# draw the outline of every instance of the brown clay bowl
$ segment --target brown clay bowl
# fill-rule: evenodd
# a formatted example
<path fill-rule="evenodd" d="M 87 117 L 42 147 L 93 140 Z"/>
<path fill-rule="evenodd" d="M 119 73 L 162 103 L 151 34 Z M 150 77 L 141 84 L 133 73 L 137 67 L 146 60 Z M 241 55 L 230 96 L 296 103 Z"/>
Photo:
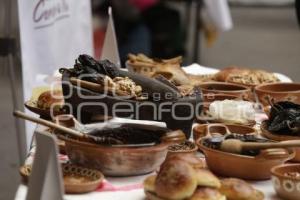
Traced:
<path fill-rule="evenodd" d="M 64 140 L 66 145 L 66 152 L 71 162 L 77 165 L 100 170 L 104 175 L 109 176 L 130 176 L 146 174 L 152 172 L 160 166 L 165 159 L 168 151 L 168 145 L 171 144 L 167 142 L 163 142 L 157 145 L 146 147 L 115 147 L 96 144 L 80 141 L 60 136 L 60 138 Z"/>
<path fill-rule="evenodd" d="M 232 177 L 250 180 L 266 180 L 271 178 L 271 168 L 278 165 L 282 164 L 289 160 L 293 158 L 295 154 L 294 150 L 290 149 L 283 152 L 286 154 L 282 154 L 282 151 L 274 151 L 270 149 L 262 150 L 259 155 L 255 156 L 249 156 L 229 153 L 207 147 L 203 145 L 204 137 L 196 142 L 200 150 L 204 153 L 208 167 L 211 171 L 218 175 L 226 177 Z"/>
<path fill-rule="evenodd" d="M 255 87 L 255 92 L 258 97 L 259 101 L 265 106 L 269 105 L 269 100 L 276 102 L 281 101 L 290 101 L 295 103 L 300 104 L 300 83 L 272 83 L 268 84 L 265 84 L 259 85 Z"/>
<path fill-rule="evenodd" d="M 278 196 L 282 198 L 282 199 L 291 200 L 299 200 L 300 196 L 300 178 L 290 177 L 292 176 L 287 176 L 286 173 L 296 173 L 294 172 L 300 173 L 300 164 L 287 164 L 285 165 L 277 166 L 271 169 L 272 176 L 272 180 L 274 188 Z"/>
<path fill-rule="evenodd" d="M 204 95 L 209 94 L 219 94 L 232 95 L 238 97 L 242 99 L 247 99 L 251 100 L 253 99 L 253 95 L 251 90 L 252 89 L 245 86 L 240 85 L 231 83 L 219 82 L 207 82 L 199 84 L 199 85 Z"/>
<path fill-rule="evenodd" d="M 261 125 L 261 132 L 263 136 L 271 140 L 278 141 L 278 142 L 282 141 L 291 140 L 300 140 L 300 137 L 281 134 L 275 134 L 269 131 L 268 132 L 267 125 L 267 121 L 263 121 Z M 296 162 L 300 162 L 300 148 L 298 147 L 299 148 L 294 148 L 295 150 L 295 157 L 290 161 Z"/>
<path fill-rule="evenodd" d="M 97 189 L 104 179 L 104 177 L 102 173 L 96 170 L 85 168 L 70 164 L 63 164 L 61 165 L 62 169 L 64 182 L 64 188 L 66 193 L 70 194 L 74 194 L 85 193 L 93 191 Z M 22 178 L 23 183 L 27 184 L 32 169 L 32 165 L 25 165 L 21 167 L 20 167 L 19 171 Z"/>
<path fill-rule="evenodd" d="M 224 124 L 215 123 L 211 124 L 199 124 L 193 127 L 193 137 L 196 142 L 199 138 L 207 137 L 205 136 L 210 136 L 216 134 L 220 134 L 224 135 L 227 133 L 247 134 L 255 135 L 257 134 L 255 129 L 251 127 L 242 125 Z"/>

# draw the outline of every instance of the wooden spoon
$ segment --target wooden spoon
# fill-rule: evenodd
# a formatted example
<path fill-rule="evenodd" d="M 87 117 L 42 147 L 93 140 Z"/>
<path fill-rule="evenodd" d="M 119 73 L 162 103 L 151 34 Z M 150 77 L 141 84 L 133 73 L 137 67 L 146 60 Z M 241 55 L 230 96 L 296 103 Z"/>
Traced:
<path fill-rule="evenodd" d="M 270 142 L 266 143 L 248 142 L 243 142 L 239 140 L 235 139 L 228 139 L 223 141 L 220 148 L 221 150 L 226 152 L 239 154 L 243 152 L 243 151 L 252 150 L 267 149 L 272 148 L 276 148 L 295 147 L 300 147 L 300 140 L 294 140 L 279 142 L 274 143 Z"/>
<path fill-rule="evenodd" d="M 20 111 L 14 111 L 13 114 L 16 117 L 18 117 L 32 122 L 46 126 L 50 128 L 56 129 L 60 131 L 55 132 L 58 134 L 63 134 L 70 135 L 76 138 L 83 139 L 96 143 L 101 143 L 103 142 L 102 138 L 95 137 L 66 127 L 60 125 L 40 118 L 33 117 L 24 113 Z M 117 144 L 122 144 L 122 142 L 114 138 L 110 138 L 112 142 L 116 143 Z"/>

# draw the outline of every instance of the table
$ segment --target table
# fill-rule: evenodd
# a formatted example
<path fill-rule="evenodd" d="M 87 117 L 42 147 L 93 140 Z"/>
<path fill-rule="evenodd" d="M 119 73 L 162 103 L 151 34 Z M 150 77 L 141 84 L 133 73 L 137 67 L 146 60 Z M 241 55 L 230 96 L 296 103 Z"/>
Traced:
<path fill-rule="evenodd" d="M 116 200 L 120 199 L 124 200 L 128 199 L 133 200 L 141 200 L 146 199 L 142 188 L 135 189 L 124 191 L 124 188 L 122 191 L 118 190 L 117 191 L 101 192 L 94 192 L 86 194 L 78 195 L 65 195 L 63 199 L 70 200 L 89 200 L 93 199 L 112 200 Z M 116 187 L 128 186 L 129 185 L 141 184 L 148 175 L 139 176 L 118 178 L 111 178 L 109 176 L 106 180 Z M 254 187 L 264 192 L 266 200 L 280 200 L 276 195 L 274 189 L 273 189 L 271 180 L 266 181 L 262 181 L 252 182 L 251 183 Z M 203 67 L 197 64 L 194 64 L 190 66 L 183 69 L 188 73 L 199 74 L 203 73 L 205 74 L 214 73 L 219 70 L 211 68 Z M 27 191 L 27 186 L 23 185 L 20 185 L 16 193 L 15 200 L 25 200 Z M 280 79 L 285 82 L 292 82 L 289 78 L 281 74 L 276 74 Z M 159 125 L 159 122 L 150 122 L 153 124 Z M 36 128 L 44 128 L 39 126 Z M 199 154 L 199 156 L 204 156 L 202 155 Z"/>
<path fill-rule="evenodd" d="M 96 199 L 107 200 L 127 200 L 125 199 L 132 200 L 142 200 L 146 199 L 144 194 L 143 189 L 133 189 L 135 190 L 125 191 L 102 192 L 94 192 L 86 194 L 80 195 L 66 195 L 65 194 L 64 199 L 69 200 L 92 200 Z M 271 181 L 261 181 L 257 182 L 251 182 L 254 187 L 264 192 L 266 200 L 280 200 L 276 195 L 274 190 L 273 190 Z M 142 181 L 148 176 L 146 175 L 142 176 L 131 177 L 119 178 L 107 178 L 109 182 L 117 186 L 123 186 L 127 184 L 142 183 Z M 15 199 L 16 200 L 24 200 L 27 192 L 27 186 L 23 185 L 20 185 L 16 194 Z"/>

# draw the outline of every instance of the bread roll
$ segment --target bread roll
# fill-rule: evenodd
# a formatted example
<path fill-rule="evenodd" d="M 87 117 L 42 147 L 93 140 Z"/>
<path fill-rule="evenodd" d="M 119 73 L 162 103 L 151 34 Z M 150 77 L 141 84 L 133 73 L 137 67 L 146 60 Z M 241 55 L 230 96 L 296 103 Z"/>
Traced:
<path fill-rule="evenodd" d="M 199 169 L 207 167 L 206 166 L 205 161 L 198 158 L 196 155 L 192 154 L 182 154 L 178 153 L 180 154 L 174 153 L 176 154 L 170 154 L 168 155 L 166 160 L 168 161 L 171 160 L 178 160 L 178 159 L 182 160 L 187 163 L 191 165 L 194 169 L 198 169 L 199 167 Z"/>
<path fill-rule="evenodd" d="M 197 188 L 197 189 L 194 193 L 191 198 L 187 199 L 190 200 L 226 200 L 226 197 L 220 193 L 217 189 L 209 188 Z"/>
<path fill-rule="evenodd" d="M 204 169 L 198 169 L 195 171 L 196 173 L 195 175 L 197 179 L 197 185 L 199 186 L 206 187 L 219 188 L 221 187 L 221 183 L 219 179 L 212 173 L 208 170 Z"/>
<path fill-rule="evenodd" d="M 154 192 L 155 194 L 155 184 L 156 178 L 157 176 L 155 175 L 153 175 L 148 177 L 144 180 L 143 184 L 145 191 Z"/>
<path fill-rule="evenodd" d="M 155 183 L 155 191 L 158 197 L 174 200 L 183 199 L 191 197 L 195 190 L 197 186 L 197 180 L 195 175 L 195 171 L 192 166 L 185 162 L 181 160 L 175 160 L 173 161 L 169 161 L 164 164 L 161 168 L 157 176 Z"/>
<path fill-rule="evenodd" d="M 244 181 L 239 179 L 233 178 L 226 178 L 228 179 L 223 179 L 221 182 L 221 187 L 219 190 L 222 194 L 226 196 L 228 200 L 262 200 L 265 198 L 264 197 L 263 193 L 253 188 L 251 185 Z"/>

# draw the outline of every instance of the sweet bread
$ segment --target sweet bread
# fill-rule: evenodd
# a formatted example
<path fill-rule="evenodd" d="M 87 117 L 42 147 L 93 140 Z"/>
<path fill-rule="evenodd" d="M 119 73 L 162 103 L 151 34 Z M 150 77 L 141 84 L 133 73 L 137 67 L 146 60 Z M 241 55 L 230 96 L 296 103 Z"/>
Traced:
<path fill-rule="evenodd" d="M 219 179 L 213 174 L 208 170 L 204 169 L 196 169 L 195 172 L 196 172 L 195 175 L 197 179 L 197 185 L 199 186 L 206 187 L 219 188 L 221 187 L 221 183 Z"/>
<path fill-rule="evenodd" d="M 226 197 L 220 193 L 217 189 L 209 188 L 205 187 L 207 188 L 200 187 L 199 189 L 198 187 L 192 196 L 192 197 L 187 200 L 226 200 Z"/>
<path fill-rule="evenodd" d="M 157 195 L 162 198 L 170 199 L 172 200 L 183 199 L 191 197 L 197 187 L 197 180 L 195 176 L 195 172 L 192 166 L 185 162 L 181 160 L 172 160 L 174 161 L 169 161 L 165 163 L 161 168 L 157 176 L 155 183 L 155 191 Z"/>
<path fill-rule="evenodd" d="M 244 181 L 239 179 L 233 178 L 229 178 L 221 180 L 221 187 L 219 190 L 221 193 L 227 197 L 227 200 L 262 200 L 265 198 L 264 197 L 263 193 L 257 190 L 251 186 L 251 185 Z"/>

